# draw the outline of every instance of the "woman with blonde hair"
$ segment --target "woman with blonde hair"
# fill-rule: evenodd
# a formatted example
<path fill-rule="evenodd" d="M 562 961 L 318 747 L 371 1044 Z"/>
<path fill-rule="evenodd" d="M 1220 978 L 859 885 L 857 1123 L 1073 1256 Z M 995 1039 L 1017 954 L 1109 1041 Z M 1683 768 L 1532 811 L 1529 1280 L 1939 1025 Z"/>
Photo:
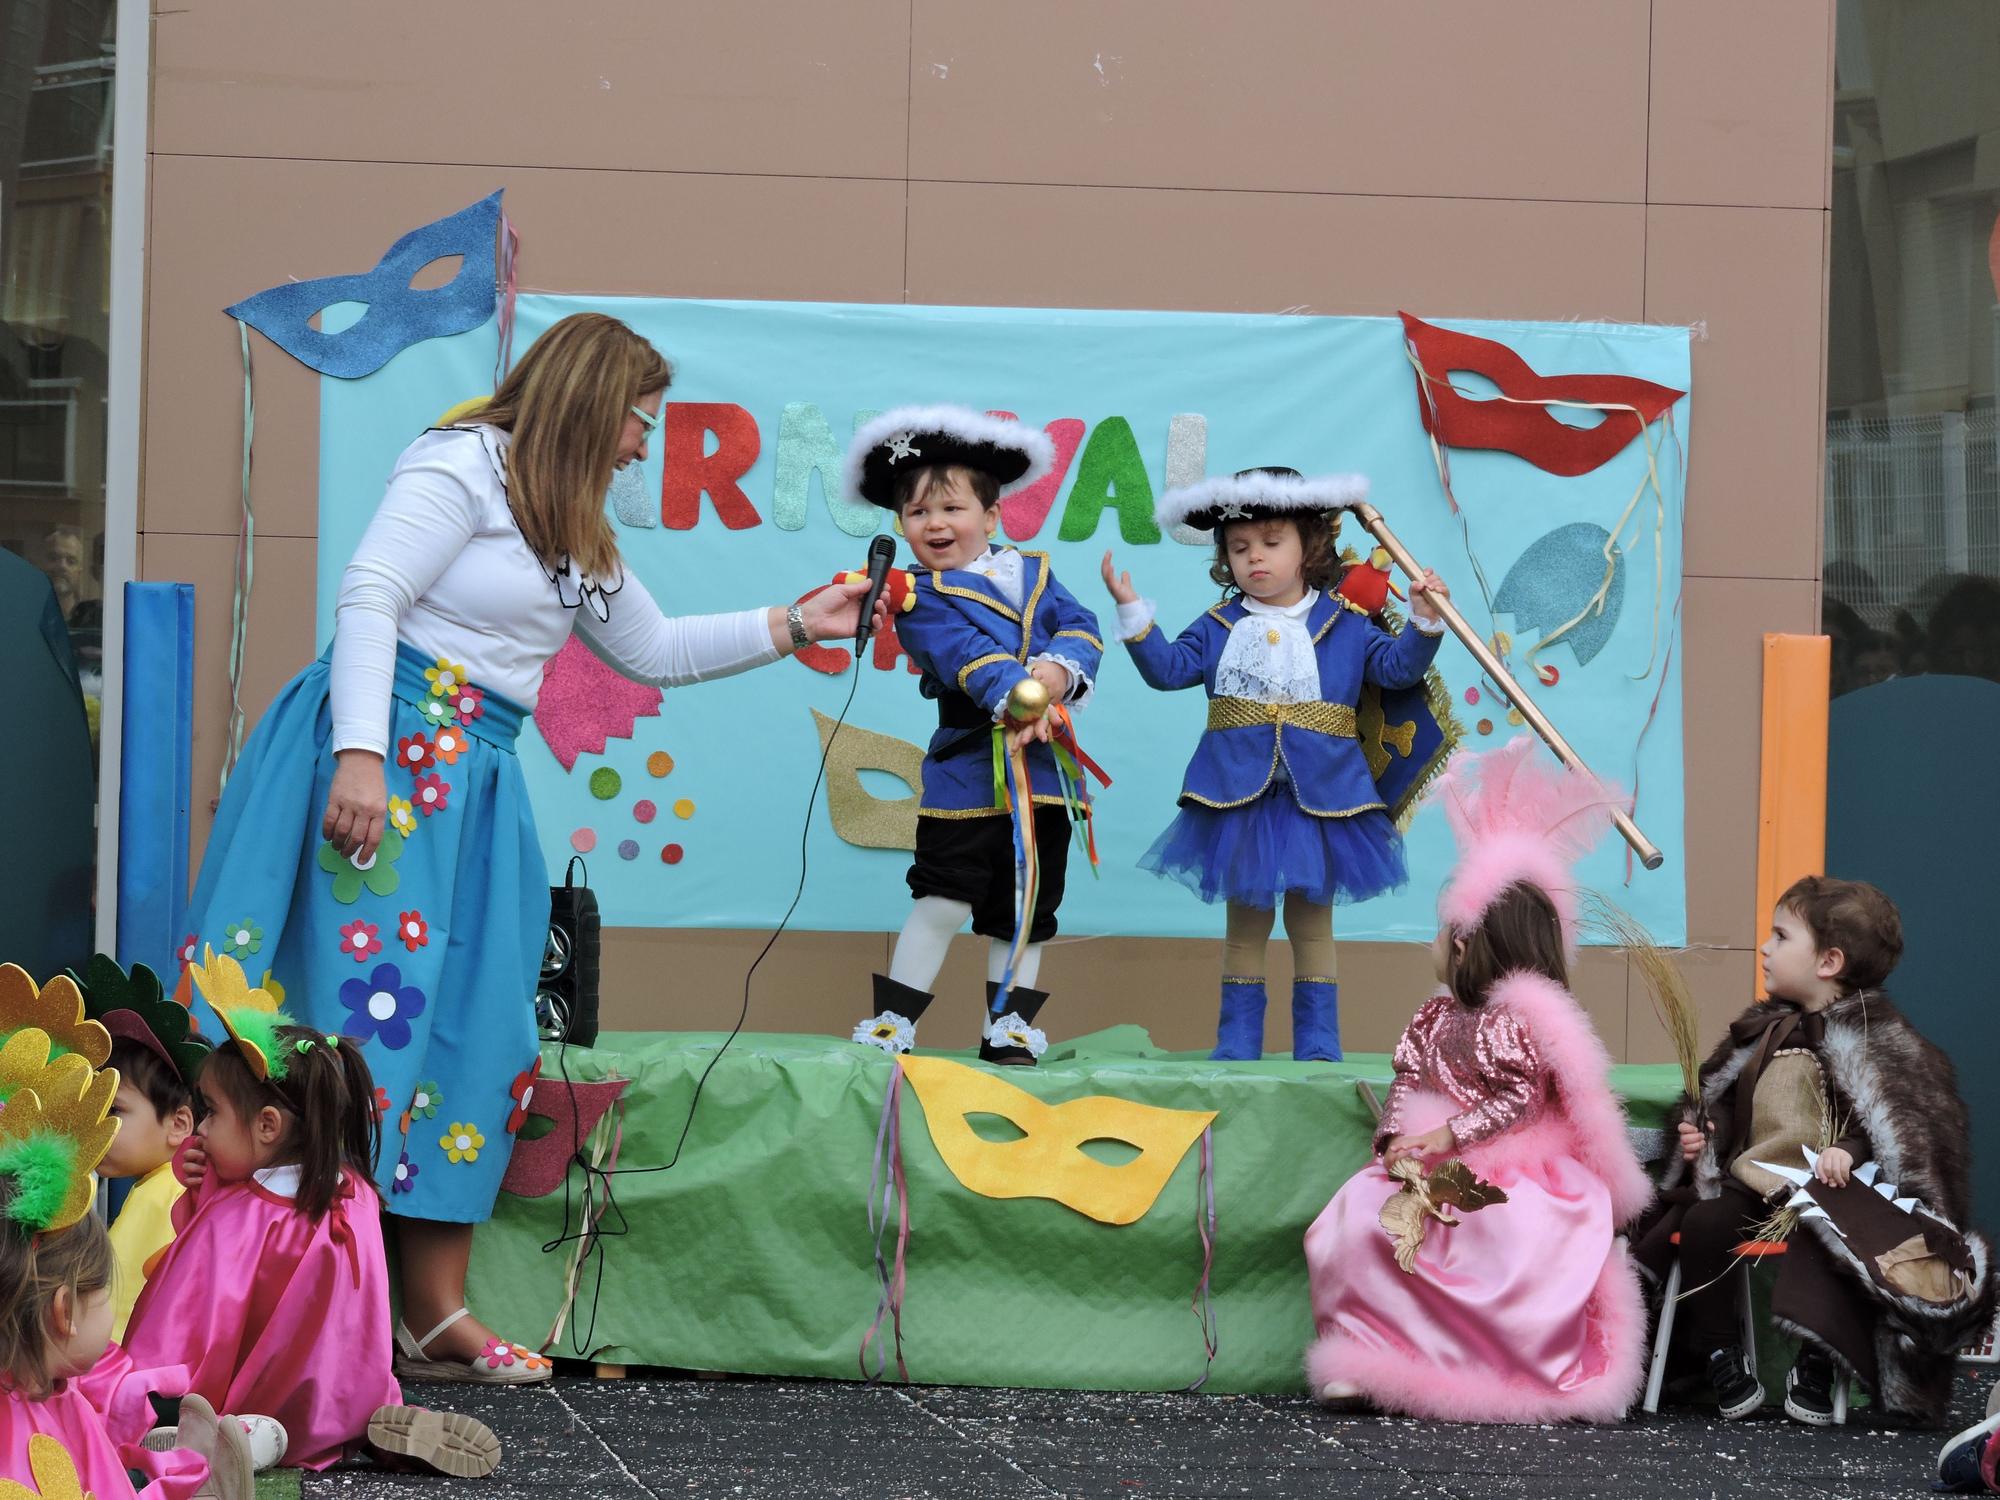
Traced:
<path fill-rule="evenodd" d="M 547 875 L 514 745 L 550 661 L 575 630 L 605 662 L 633 680 L 664 686 L 701 682 L 775 661 L 814 641 L 854 634 L 864 585 L 833 585 L 799 604 L 669 619 L 623 565 L 603 501 L 614 471 L 644 458 L 673 371 L 652 346 L 612 317 L 582 313 L 560 320 L 534 343 L 487 402 L 454 424 L 425 432 L 404 451 L 340 586 L 332 647 L 284 688 L 253 734 L 222 800 L 190 912 L 196 943 L 277 979 L 297 1020 L 362 1046 L 377 1084 L 385 1137 L 374 1177 L 397 1224 L 402 1298 L 398 1372 L 413 1378 L 515 1383 L 548 1378 L 548 1363 L 482 1325 L 463 1306 L 473 1226 L 491 1214 L 538 1053 L 532 1003 L 550 913 Z"/>

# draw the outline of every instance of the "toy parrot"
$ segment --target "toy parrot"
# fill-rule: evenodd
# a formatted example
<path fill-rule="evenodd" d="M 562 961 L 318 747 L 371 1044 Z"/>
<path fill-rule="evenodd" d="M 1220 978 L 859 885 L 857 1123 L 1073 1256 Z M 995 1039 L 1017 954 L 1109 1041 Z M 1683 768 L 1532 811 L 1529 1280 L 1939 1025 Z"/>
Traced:
<path fill-rule="evenodd" d="M 892 614 L 909 612 L 915 607 L 916 601 L 913 575 L 905 570 L 891 567 L 887 572 L 882 596 Z M 831 581 L 836 584 L 865 582 L 868 576 L 864 571 L 844 570 L 835 574 Z"/>
<path fill-rule="evenodd" d="M 1347 569 L 1334 591 L 1338 596 L 1348 601 L 1363 614 L 1372 616 L 1382 612 L 1389 594 L 1401 599 L 1407 597 L 1393 583 L 1390 572 L 1392 560 L 1386 549 L 1376 547 L 1365 562 L 1356 562 Z"/>

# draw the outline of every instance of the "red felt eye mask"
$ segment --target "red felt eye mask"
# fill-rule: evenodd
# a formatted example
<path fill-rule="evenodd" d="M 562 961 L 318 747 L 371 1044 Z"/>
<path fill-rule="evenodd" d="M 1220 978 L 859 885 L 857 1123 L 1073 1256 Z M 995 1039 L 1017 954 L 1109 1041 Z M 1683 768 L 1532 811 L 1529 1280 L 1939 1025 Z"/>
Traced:
<path fill-rule="evenodd" d="M 1538 375 L 1517 352 L 1502 343 L 1437 327 L 1402 312 L 1406 336 L 1429 382 L 1418 376 L 1418 411 L 1426 431 L 1449 447 L 1497 450 L 1512 453 L 1551 473 L 1571 478 L 1589 472 L 1608 461 L 1685 393 L 1635 377 L 1606 374 Z M 1557 419 L 1547 408 L 1498 400 L 1472 400 L 1460 394 L 1448 384 L 1453 371 L 1470 371 L 1492 380 L 1513 402 L 1542 400 L 1618 404 L 1638 411 L 1609 411 L 1595 427 L 1577 429 Z"/>

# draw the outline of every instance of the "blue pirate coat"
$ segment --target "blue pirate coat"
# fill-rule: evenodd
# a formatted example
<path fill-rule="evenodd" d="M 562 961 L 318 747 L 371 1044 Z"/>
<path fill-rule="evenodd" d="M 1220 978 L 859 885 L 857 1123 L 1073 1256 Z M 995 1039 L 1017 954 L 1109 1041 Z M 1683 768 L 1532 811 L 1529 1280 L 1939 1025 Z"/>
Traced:
<path fill-rule="evenodd" d="M 939 703 L 939 724 L 923 758 L 920 814 L 959 817 L 1004 814 L 1008 809 L 996 807 L 991 735 L 996 714 L 1015 685 L 1030 675 L 1026 664 L 1035 654 L 1053 654 L 1075 661 L 1094 680 L 1103 650 L 1098 619 L 1055 580 L 1046 553 L 1023 552 L 1024 608 L 1016 609 L 991 579 L 966 569 L 915 574 L 915 606 L 895 623 L 901 645 L 921 671 L 920 691 Z M 1061 803 L 1061 782 L 1050 747 L 1033 742 L 1026 753 L 1035 803 Z"/>
<path fill-rule="evenodd" d="M 1294 797 L 1304 812 L 1335 818 L 1386 807 L 1356 732 L 1354 710 L 1367 683 L 1391 689 L 1420 687 L 1442 639 L 1409 627 L 1394 635 L 1329 593 L 1323 593 L 1305 619 L 1315 647 L 1322 701 L 1304 705 L 1268 705 L 1216 695 L 1216 671 L 1232 628 L 1252 615 L 1235 599 L 1210 608 L 1170 643 L 1155 624 L 1126 644 L 1143 679 L 1154 688 L 1172 690 L 1204 685 L 1210 699 L 1210 724 L 1199 741 L 1185 773 L 1179 805 L 1226 808 L 1251 804 L 1271 786 L 1282 762 Z"/>

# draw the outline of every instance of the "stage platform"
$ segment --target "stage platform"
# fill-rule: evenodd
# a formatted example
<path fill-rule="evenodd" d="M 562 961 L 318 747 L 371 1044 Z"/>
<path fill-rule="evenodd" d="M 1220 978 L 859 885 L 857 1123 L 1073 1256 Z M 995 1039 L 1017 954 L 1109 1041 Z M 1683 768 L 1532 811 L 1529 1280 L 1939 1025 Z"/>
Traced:
<path fill-rule="evenodd" d="M 1373 1116 L 1357 1082 L 1384 1091 L 1392 1073 L 1386 1055 L 1359 1055 L 1341 1063 L 1220 1063 L 1155 1049 L 1141 1027 L 1127 1026 L 1053 1044 L 1037 1069 L 979 1068 L 1049 1105 L 1096 1094 L 1169 1111 L 1212 1111 L 1213 1257 L 1209 1283 L 1218 1347 L 1210 1367 L 1194 1298 L 1204 1270 L 1202 1144 L 1188 1145 L 1151 1206 L 1129 1224 L 1106 1224 L 1049 1199 L 986 1197 L 963 1186 L 933 1143 L 923 1104 L 906 1081 L 901 1092 L 900 1144 L 909 1216 L 902 1346 L 911 1379 L 936 1384 L 1171 1392 L 1206 1377 L 1210 1392 L 1288 1393 L 1303 1389 L 1301 1355 L 1312 1333 L 1301 1237 L 1332 1194 L 1368 1158 Z M 894 1061 L 878 1050 L 825 1036 L 742 1034 L 710 1074 L 678 1165 L 653 1171 L 673 1155 L 697 1080 L 723 1039 L 714 1033 L 614 1033 L 590 1049 L 545 1049 L 543 1103 L 563 1081 L 631 1080 L 612 1116 L 622 1129 L 601 1271 L 589 1266 L 555 1354 L 613 1364 L 766 1375 L 860 1378 L 862 1340 L 875 1317 L 881 1288 L 867 1208 Z M 572 1168 L 566 1186 L 537 1199 L 503 1193 L 494 1219 L 478 1231 L 468 1294 L 478 1315 L 525 1342 L 539 1341 L 559 1312 L 572 1247 L 543 1248 L 582 1225 L 582 1172 Z M 1614 1069 L 1633 1126 L 1655 1130 L 1680 1088 L 1678 1069 L 1667 1065 Z M 999 1143 L 1021 1133 L 996 1117 L 966 1116 L 976 1134 Z M 1135 1154 L 1131 1146 L 1091 1146 L 1090 1155 L 1115 1165 Z M 970 1064 L 971 1054 L 916 1053 Z M 883 1254 L 894 1257 L 893 1215 Z"/>

